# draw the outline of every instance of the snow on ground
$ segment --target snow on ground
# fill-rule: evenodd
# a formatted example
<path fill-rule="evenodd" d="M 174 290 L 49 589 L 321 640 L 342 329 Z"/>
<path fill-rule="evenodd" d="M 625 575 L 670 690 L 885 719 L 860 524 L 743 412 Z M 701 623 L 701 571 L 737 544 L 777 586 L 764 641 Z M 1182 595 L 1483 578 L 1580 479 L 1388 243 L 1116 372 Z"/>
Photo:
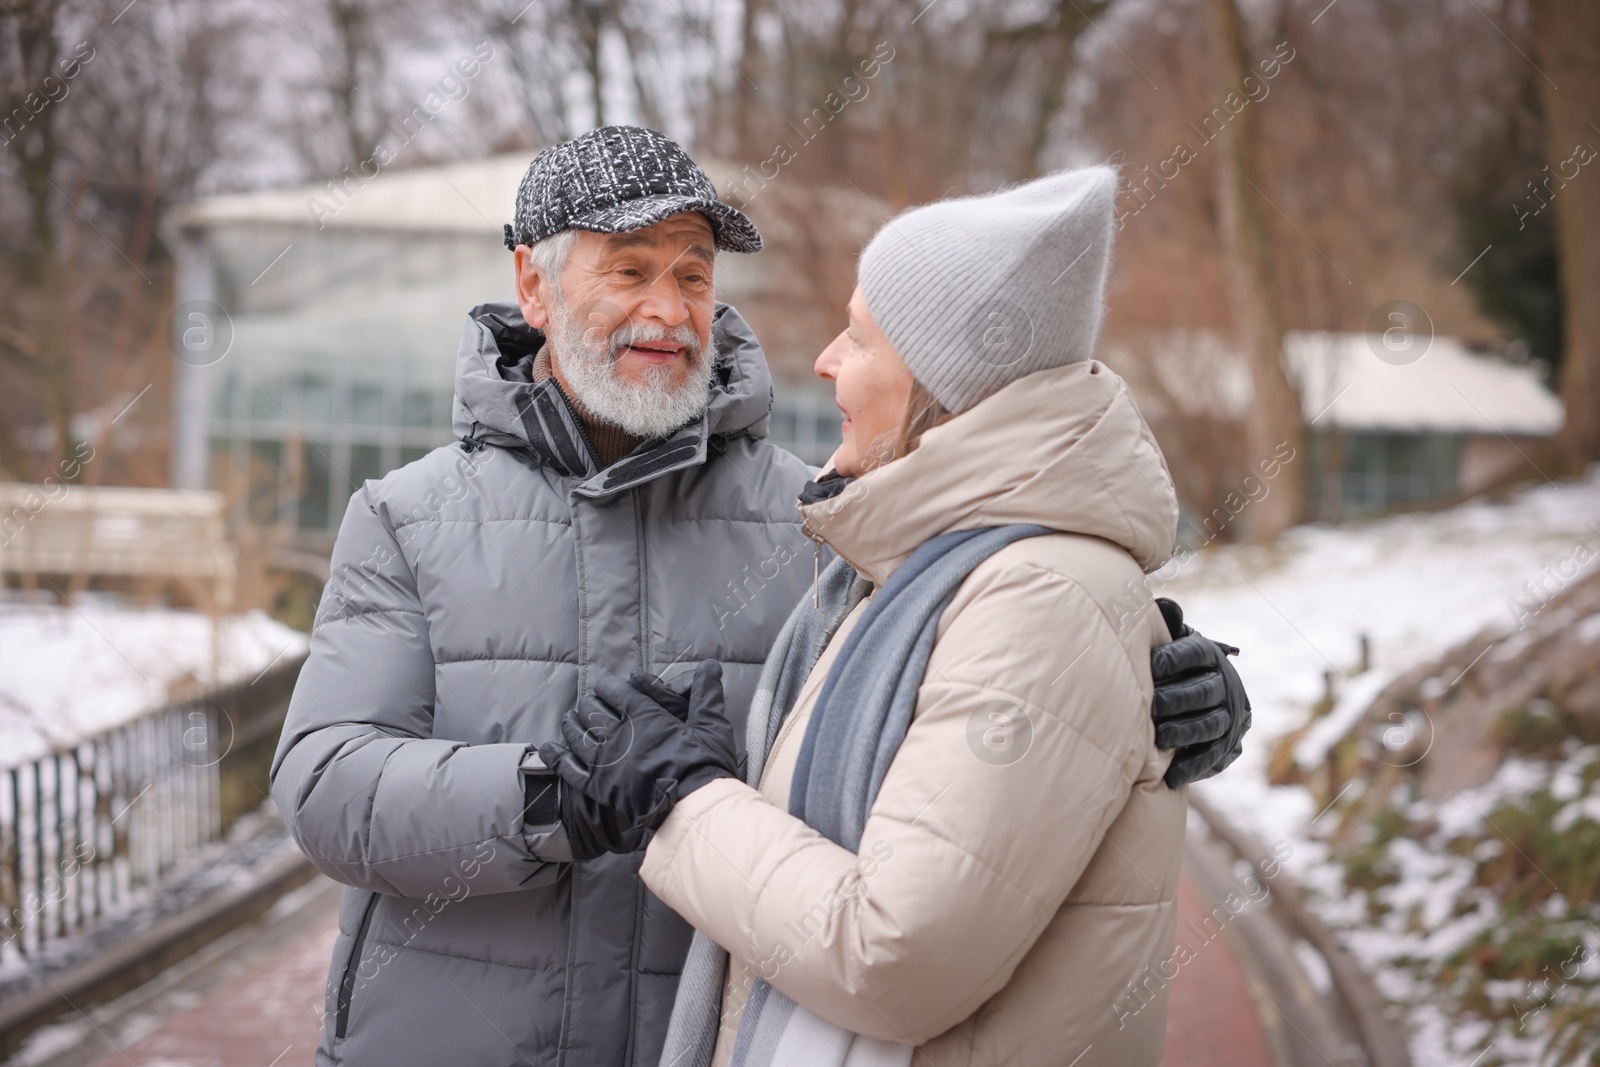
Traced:
<path fill-rule="evenodd" d="M 12 764 L 109 727 L 164 704 L 177 688 L 248 681 L 269 666 L 304 653 L 309 638 L 258 611 L 214 620 L 193 611 L 128 606 L 112 598 L 86 593 L 70 606 L 0 602 L 0 763 Z"/>
<path fill-rule="evenodd" d="M 1584 481 L 1528 489 L 1504 504 L 1475 502 L 1433 514 L 1402 515 L 1339 527 L 1303 526 L 1269 547 L 1231 546 L 1205 551 L 1171 565 L 1150 582 L 1157 593 L 1179 599 L 1188 621 L 1202 632 L 1243 648 L 1236 663 L 1253 701 L 1254 727 L 1244 753 L 1230 770 L 1193 788 L 1225 815 L 1269 844 L 1287 842 L 1294 851 L 1285 867 L 1312 891 L 1326 919 L 1344 928 L 1362 919 L 1339 910 L 1340 877 L 1310 830 L 1320 816 L 1307 788 L 1269 786 L 1265 768 L 1274 741 L 1304 724 L 1323 691 L 1323 673 L 1331 670 L 1352 676 L 1332 711 L 1326 738 L 1313 731 L 1295 750 L 1302 764 L 1357 721 L 1372 694 L 1393 676 L 1488 627 L 1509 631 L 1517 624 L 1511 601 L 1531 602 L 1527 583 L 1544 583 L 1544 600 L 1554 591 L 1553 568 L 1582 544 L 1593 550 L 1580 558 L 1600 557 L 1600 473 L 1597 466 Z M 1428 1067 L 1465 1067 L 1472 1056 L 1451 1054 L 1438 1037 L 1447 1024 L 1421 1011 L 1412 1017 L 1414 1053 Z M 1355 933 L 1345 942 L 1387 985 L 1401 976 L 1380 966 L 1382 949 Z M 1423 893 L 1444 874 L 1419 856 L 1405 879 Z M 1353 673 L 1363 632 L 1371 638 L 1374 670 L 1364 677 Z"/>
<path fill-rule="evenodd" d="M 1589 526 L 1600 521 L 1600 467 L 1586 481 L 1529 490 L 1507 504 L 1472 503 L 1433 514 L 1410 514 L 1340 527 L 1301 527 L 1270 547 L 1231 546 L 1200 553 L 1152 578 L 1152 588 L 1183 603 L 1187 620 L 1204 633 L 1242 647 L 1236 664 L 1251 696 L 1255 724 L 1244 754 L 1226 774 L 1196 787 L 1223 812 L 1271 841 L 1301 837 L 1314 812 L 1305 789 L 1269 787 L 1265 774 L 1270 742 L 1304 724 L 1322 692 L 1324 670 L 1354 673 L 1360 633 L 1370 635 L 1376 676 L 1386 679 L 1490 626 L 1508 629 L 1515 623 L 1509 601 L 1529 597 L 1523 583 L 1540 580 L 1545 568 L 1570 555 L 1576 544 L 1600 545 L 1600 533 Z M 1354 681 L 1366 691 L 1377 687 L 1372 680 Z"/>
<path fill-rule="evenodd" d="M 1324 670 L 1351 674 L 1322 738 L 1314 731 L 1296 750 L 1304 761 L 1355 721 L 1376 689 L 1396 674 L 1489 627 L 1514 627 L 1512 599 L 1529 600 L 1526 583 L 1543 581 L 1548 598 L 1553 567 L 1581 544 L 1600 550 L 1600 471 L 1597 466 L 1585 481 L 1530 489 L 1504 504 L 1472 503 L 1438 513 L 1405 515 L 1338 527 L 1300 527 L 1270 547 L 1228 546 L 1186 557 L 1152 578 L 1152 588 L 1179 601 L 1198 630 L 1244 649 L 1236 663 L 1253 699 L 1255 725 L 1242 757 L 1223 775 L 1193 787 L 1227 816 L 1269 844 L 1287 842 L 1293 851 L 1286 868 L 1313 891 L 1313 901 L 1390 994 L 1403 997 L 1404 972 L 1381 966 L 1392 931 L 1360 928 L 1360 908 L 1340 908 L 1340 876 L 1310 832 L 1320 812 L 1304 787 L 1272 787 L 1266 780 L 1267 757 L 1276 739 L 1304 724 L 1322 693 Z M 131 608 L 90 596 L 67 608 L 0 603 L 0 752 L 9 762 L 60 741 L 105 727 L 167 701 L 168 687 L 191 676 L 201 682 L 247 680 L 271 663 L 303 653 L 308 638 L 256 612 L 213 623 L 195 612 Z M 1423 1005 L 1410 1014 L 1414 1055 L 1423 1067 L 1466 1067 L 1473 1056 L 1449 1050 L 1466 1039 L 1446 1017 Z M 1416 851 L 1395 894 L 1425 896 L 1441 883 L 1461 878 L 1460 863 Z M 1440 952 L 1467 934 L 1471 916 L 1457 928 L 1440 920 L 1430 947 Z M 1372 639 L 1374 671 L 1353 675 L 1360 633 Z M 1494 785 L 1515 792 L 1516 767 L 1508 766 Z"/>

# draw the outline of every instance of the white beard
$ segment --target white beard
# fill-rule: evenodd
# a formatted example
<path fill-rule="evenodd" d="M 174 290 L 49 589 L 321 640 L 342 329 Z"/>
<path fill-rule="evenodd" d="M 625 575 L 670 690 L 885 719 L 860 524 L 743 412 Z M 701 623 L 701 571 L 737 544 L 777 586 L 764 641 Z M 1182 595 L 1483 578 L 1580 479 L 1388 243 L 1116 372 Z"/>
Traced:
<path fill-rule="evenodd" d="M 708 407 L 716 357 L 714 339 L 702 346 L 700 339 L 688 323 L 669 329 L 655 324 L 624 322 L 600 345 L 590 339 L 577 316 L 571 315 L 563 302 L 556 302 L 547 336 L 555 362 L 575 398 L 594 416 L 635 436 L 649 439 L 665 437 L 700 415 Z M 675 389 L 671 383 L 672 367 L 643 367 L 643 381 L 623 381 L 616 373 L 617 359 L 631 343 L 663 340 L 684 346 L 690 363 L 687 379 Z"/>

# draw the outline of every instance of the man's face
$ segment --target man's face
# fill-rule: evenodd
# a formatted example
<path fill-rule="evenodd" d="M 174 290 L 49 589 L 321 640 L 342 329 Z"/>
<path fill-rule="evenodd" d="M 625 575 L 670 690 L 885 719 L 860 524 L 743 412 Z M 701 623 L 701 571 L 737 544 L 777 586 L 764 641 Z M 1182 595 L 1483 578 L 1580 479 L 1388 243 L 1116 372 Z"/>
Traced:
<path fill-rule="evenodd" d="M 709 341 L 713 306 L 714 237 L 708 221 L 699 212 L 685 212 L 640 230 L 617 235 L 578 231 L 562 280 L 562 294 L 570 314 L 584 326 L 584 336 L 592 344 L 601 344 L 626 323 L 657 325 L 671 332 L 688 325 L 703 352 Z M 694 361 L 690 347 L 668 339 L 627 344 L 616 354 L 615 375 L 624 382 L 660 381 L 665 375 L 673 387 L 686 381 Z"/>
<path fill-rule="evenodd" d="M 544 330 L 554 349 L 556 375 L 561 384 L 599 416 L 641 436 L 659 436 L 683 424 L 703 409 L 710 373 L 713 300 L 714 237 L 709 222 L 699 212 L 685 212 L 639 230 L 613 235 L 577 230 L 558 288 L 553 289 L 519 248 L 517 258 L 519 302 L 530 325 Z"/>

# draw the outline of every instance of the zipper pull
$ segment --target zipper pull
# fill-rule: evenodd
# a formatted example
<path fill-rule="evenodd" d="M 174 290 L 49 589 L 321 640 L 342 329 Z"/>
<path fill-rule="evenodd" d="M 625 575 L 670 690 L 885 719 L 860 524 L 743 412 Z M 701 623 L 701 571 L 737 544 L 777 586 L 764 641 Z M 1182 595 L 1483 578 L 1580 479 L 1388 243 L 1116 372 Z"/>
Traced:
<path fill-rule="evenodd" d="M 813 541 L 814 546 L 813 565 L 813 610 L 820 610 L 820 558 L 821 548 L 824 542 L 820 535 L 813 533 L 808 519 L 802 522 L 802 531 L 807 538 Z"/>

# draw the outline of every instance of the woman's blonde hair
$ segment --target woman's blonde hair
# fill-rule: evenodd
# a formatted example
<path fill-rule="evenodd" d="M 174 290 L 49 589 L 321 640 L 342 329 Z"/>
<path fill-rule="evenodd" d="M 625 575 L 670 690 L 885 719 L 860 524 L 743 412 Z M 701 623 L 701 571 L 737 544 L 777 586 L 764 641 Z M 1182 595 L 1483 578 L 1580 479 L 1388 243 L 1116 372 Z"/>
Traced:
<path fill-rule="evenodd" d="M 919 446 L 922 435 L 928 430 L 941 424 L 951 417 L 952 413 L 945 408 L 928 389 L 913 378 L 908 398 L 906 410 L 896 451 L 897 456 L 907 455 Z"/>

